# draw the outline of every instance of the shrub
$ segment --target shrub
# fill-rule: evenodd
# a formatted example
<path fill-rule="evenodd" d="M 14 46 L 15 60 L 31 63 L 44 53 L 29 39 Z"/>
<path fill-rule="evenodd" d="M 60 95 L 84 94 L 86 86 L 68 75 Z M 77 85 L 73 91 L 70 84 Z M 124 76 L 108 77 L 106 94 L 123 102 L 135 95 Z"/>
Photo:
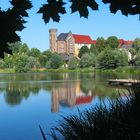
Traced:
<path fill-rule="evenodd" d="M 19 73 L 24 72 L 29 72 L 31 69 L 31 67 L 29 63 L 28 56 L 23 54 L 18 56 L 17 56 L 16 60 L 15 71 L 17 72 L 21 72 Z"/>
<path fill-rule="evenodd" d="M 88 47 L 86 46 L 82 46 L 79 51 L 79 55 L 77 55 L 81 58 L 83 54 L 90 52 L 89 51 Z"/>
<path fill-rule="evenodd" d="M 127 66 L 128 64 L 128 56 L 126 52 L 122 50 L 114 49 L 115 50 L 111 49 L 106 49 L 106 50 L 100 53 L 97 58 L 97 68 L 102 69 L 112 69 L 116 68 L 120 66 Z"/>
<path fill-rule="evenodd" d="M 50 67 L 54 69 L 56 69 L 63 65 L 64 63 L 64 61 L 62 57 L 58 54 L 54 53 L 51 58 L 50 61 Z"/>
<path fill-rule="evenodd" d="M 140 66 L 140 51 L 136 56 L 134 60 L 134 62 L 136 66 Z"/>
<path fill-rule="evenodd" d="M 69 65 L 69 69 L 76 69 L 78 66 L 78 62 L 77 58 L 73 57 L 71 59 L 70 57 Z"/>
<path fill-rule="evenodd" d="M 80 63 L 80 67 L 84 68 L 87 67 L 93 66 L 94 68 L 95 64 L 95 55 L 92 53 L 87 53 L 83 54 L 83 56 L 81 58 Z"/>

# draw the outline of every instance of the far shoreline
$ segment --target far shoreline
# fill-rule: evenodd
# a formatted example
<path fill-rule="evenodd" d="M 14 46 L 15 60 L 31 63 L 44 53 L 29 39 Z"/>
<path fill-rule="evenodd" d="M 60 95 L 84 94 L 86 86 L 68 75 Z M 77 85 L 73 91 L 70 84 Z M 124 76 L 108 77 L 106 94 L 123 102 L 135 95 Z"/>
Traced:
<path fill-rule="evenodd" d="M 140 70 L 139 68 L 127 67 L 121 67 L 114 69 L 97 69 L 93 67 L 88 67 L 90 68 L 83 68 L 71 69 L 65 68 L 53 69 L 39 68 L 30 70 L 32 71 L 26 72 L 20 72 L 23 73 L 31 73 L 38 72 L 36 73 L 43 72 L 47 72 L 62 73 L 72 73 L 70 72 L 79 73 L 89 73 L 93 72 L 102 73 L 119 73 L 123 74 L 121 73 L 127 74 L 125 73 L 130 74 L 128 73 L 133 74 L 140 74 Z M 10 69 L 6 68 L 7 69 L 0 69 L 0 74 L 6 74 L 15 73 L 16 75 L 17 71 L 16 73 L 14 69 Z"/>

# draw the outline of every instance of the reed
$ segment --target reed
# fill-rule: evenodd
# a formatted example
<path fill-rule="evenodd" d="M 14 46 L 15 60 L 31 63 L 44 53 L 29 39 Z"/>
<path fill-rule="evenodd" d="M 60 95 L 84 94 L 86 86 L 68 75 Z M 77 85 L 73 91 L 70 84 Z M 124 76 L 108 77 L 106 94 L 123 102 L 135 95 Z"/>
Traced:
<path fill-rule="evenodd" d="M 89 109 L 84 110 L 83 112 L 79 111 L 78 115 L 72 115 L 67 117 L 63 117 L 63 119 L 59 121 L 59 125 L 51 129 L 51 136 L 52 136 L 54 140 L 66 139 L 67 140 L 119 140 L 135 140 L 140 139 L 140 85 L 136 84 L 135 84 L 130 88 L 128 89 L 129 93 L 129 96 L 127 95 L 124 97 L 119 96 L 119 98 L 115 100 L 112 100 L 108 99 L 110 103 L 109 104 L 108 106 L 103 103 L 95 107 L 93 107 Z"/>

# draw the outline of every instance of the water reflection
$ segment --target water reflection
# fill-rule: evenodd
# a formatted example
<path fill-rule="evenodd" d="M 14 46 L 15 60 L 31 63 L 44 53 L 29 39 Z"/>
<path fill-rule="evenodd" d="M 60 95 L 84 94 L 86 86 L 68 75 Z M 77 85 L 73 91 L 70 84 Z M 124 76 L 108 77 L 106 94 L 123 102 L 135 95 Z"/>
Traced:
<path fill-rule="evenodd" d="M 71 107 L 78 104 L 89 103 L 92 101 L 93 96 L 90 90 L 88 93 L 84 93 L 81 89 L 80 86 L 81 82 L 79 81 L 76 82 L 67 82 L 60 84 L 53 84 L 52 91 L 52 112 L 58 112 L 59 110 L 59 103 L 62 106 L 66 106 Z"/>
<path fill-rule="evenodd" d="M 69 73 L 57 74 L 47 73 L 42 73 L 40 74 L 24 74 L 26 75 L 20 74 L 6 75 L 0 76 L 1 84 L 1 88 L 0 86 L 1 93 L 5 92 L 4 93 L 5 102 L 9 105 L 12 106 L 19 105 L 23 100 L 27 100 L 31 95 L 38 95 L 42 89 L 43 90 L 49 92 L 51 96 L 51 108 L 52 112 L 57 112 L 59 111 L 59 107 L 60 105 L 64 107 L 71 107 L 77 105 L 86 103 L 90 103 L 94 98 L 94 97 L 98 96 L 100 100 L 104 99 L 107 95 L 111 98 L 116 98 L 118 95 L 118 90 L 112 88 L 107 86 L 106 79 L 106 75 L 101 75 L 90 73 L 92 74 L 81 74 L 73 73 L 67 74 Z"/>

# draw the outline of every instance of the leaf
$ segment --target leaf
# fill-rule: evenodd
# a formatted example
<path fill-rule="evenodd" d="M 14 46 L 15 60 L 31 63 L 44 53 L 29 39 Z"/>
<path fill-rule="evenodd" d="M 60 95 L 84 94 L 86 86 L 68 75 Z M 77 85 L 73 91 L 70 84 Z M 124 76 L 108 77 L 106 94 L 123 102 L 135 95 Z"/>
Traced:
<path fill-rule="evenodd" d="M 53 20 L 54 21 L 59 22 L 60 18 L 59 14 L 65 14 L 66 13 L 65 9 L 66 8 L 62 6 L 65 4 L 62 0 L 57 1 L 55 0 L 48 0 L 48 4 L 44 4 L 39 10 L 37 13 L 39 13 L 43 14 L 43 17 L 42 18 L 44 19 L 45 23 L 48 23 L 51 17 Z"/>
<path fill-rule="evenodd" d="M 93 0 L 71 0 L 72 6 L 71 4 L 71 9 L 72 13 L 77 12 L 78 11 L 80 15 L 80 17 L 86 17 L 87 19 L 89 12 L 88 11 L 88 7 L 89 7 L 93 10 L 98 10 L 98 4 Z"/>
<path fill-rule="evenodd" d="M 137 0 L 103 0 L 103 3 L 108 4 L 109 2 L 110 6 L 110 11 L 115 14 L 119 9 L 121 11 L 123 15 L 128 16 L 128 14 L 134 14 L 132 15 L 137 14 L 139 14 L 140 12 L 140 2 Z"/>

